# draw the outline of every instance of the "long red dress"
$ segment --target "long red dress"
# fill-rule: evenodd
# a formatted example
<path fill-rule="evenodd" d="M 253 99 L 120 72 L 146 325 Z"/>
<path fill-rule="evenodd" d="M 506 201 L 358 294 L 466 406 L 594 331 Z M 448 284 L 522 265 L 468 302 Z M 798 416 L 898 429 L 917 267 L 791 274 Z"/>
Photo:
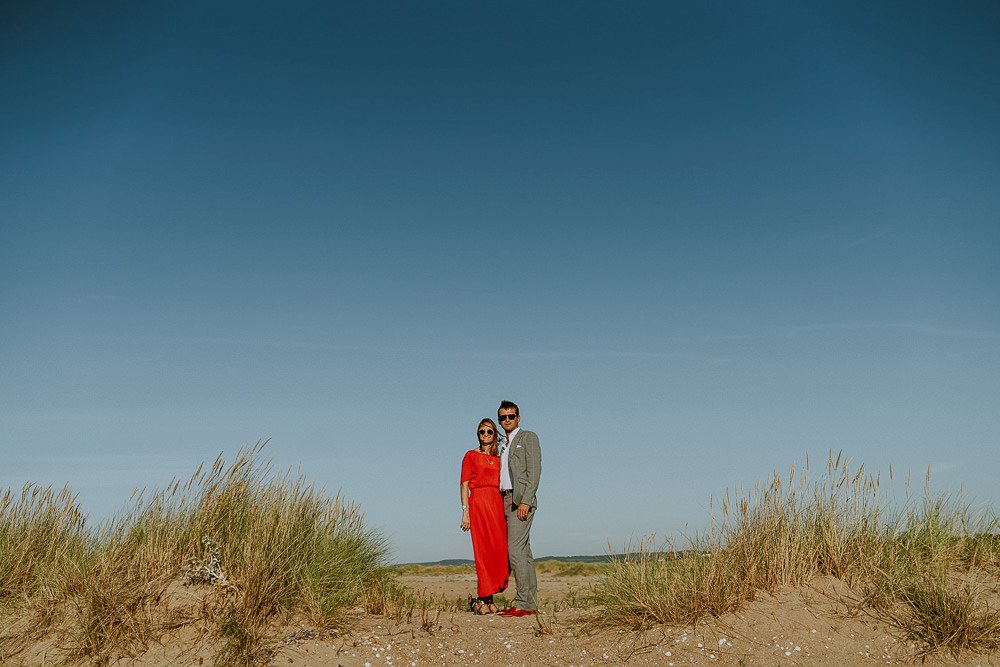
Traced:
<path fill-rule="evenodd" d="M 509 573 L 506 522 L 502 499 L 499 492 L 500 458 L 475 450 L 469 450 L 462 460 L 461 482 L 469 481 L 469 502 L 471 535 L 478 582 L 478 597 L 485 597 L 504 591 L 508 585 Z"/>

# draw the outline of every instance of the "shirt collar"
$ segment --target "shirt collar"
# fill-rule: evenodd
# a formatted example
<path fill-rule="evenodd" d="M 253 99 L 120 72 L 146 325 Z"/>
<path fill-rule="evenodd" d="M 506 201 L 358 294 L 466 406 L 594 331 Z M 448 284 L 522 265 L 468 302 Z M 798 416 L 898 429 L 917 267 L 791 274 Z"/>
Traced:
<path fill-rule="evenodd" d="M 513 440 L 519 432 L 521 430 L 518 426 L 513 432 L 506 436 L 506 442 L 505 447 L 509 447 Z"/>

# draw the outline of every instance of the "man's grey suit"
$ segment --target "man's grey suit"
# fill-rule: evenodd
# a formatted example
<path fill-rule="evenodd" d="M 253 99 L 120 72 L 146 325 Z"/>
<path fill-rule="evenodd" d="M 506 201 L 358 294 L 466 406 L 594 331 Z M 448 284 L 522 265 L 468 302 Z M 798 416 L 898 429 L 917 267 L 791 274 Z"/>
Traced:
<path fill-rule="evenodd" d="M 505 505 L 507 528 L 509 562 L 516 580 L 516 596 L 512 606 L 526 610 L 535 610 L 537 606 L 537 581 L 530 544 L 530 531 L 537 505 L 536 493 L 539 483 L 541 471 L 541 452 L 537 434 L 522 429 L 517 432 L 512 442 L 507 444 L 510 449 L 508 465 L 514 490 Z M 532 506 L 525 521 L 517 518 L 517 506 L 522 503 Z"/>

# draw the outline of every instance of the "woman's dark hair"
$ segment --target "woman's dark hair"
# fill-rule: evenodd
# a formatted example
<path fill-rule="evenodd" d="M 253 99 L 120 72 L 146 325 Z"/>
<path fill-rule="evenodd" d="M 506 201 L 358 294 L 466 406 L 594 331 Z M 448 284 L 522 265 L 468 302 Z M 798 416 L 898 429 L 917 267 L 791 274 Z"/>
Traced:
<path fill-rule="evenodd" d="M 478 441 L 478 433 L 479 429 L 486 425 L 493 429 L 493 438 L 491 443 L 489 443 L 489 449 L 487 453 L 493 456 L 498 456 L 498 428 L 491 418 L 483 418 L 478 425 L 476 431 L 477 443 Z"/>

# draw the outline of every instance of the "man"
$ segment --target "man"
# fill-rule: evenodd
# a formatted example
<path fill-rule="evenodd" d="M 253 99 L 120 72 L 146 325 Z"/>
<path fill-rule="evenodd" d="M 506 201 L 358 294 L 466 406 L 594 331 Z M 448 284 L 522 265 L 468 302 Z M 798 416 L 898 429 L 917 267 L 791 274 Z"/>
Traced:
<path fill-rule="evenodd" d="M 506 434 L 506 440 L 501 451 L 500 490 L 504 502 L 506 518 L 509 562 L 516 580 L 516 595 L 512 607 L 499 615 L 517 617 L 535 614 L 537 607 L 537 581 L 530 544 L 530 530 L 537 505 L 536 492 L 539 483 L 541 470 L 541 456 L 539 440 L 535 433 L 520 428 L 519 407 L 511 401 L 503 400 L 498 410 L 498 422 Z"/>

